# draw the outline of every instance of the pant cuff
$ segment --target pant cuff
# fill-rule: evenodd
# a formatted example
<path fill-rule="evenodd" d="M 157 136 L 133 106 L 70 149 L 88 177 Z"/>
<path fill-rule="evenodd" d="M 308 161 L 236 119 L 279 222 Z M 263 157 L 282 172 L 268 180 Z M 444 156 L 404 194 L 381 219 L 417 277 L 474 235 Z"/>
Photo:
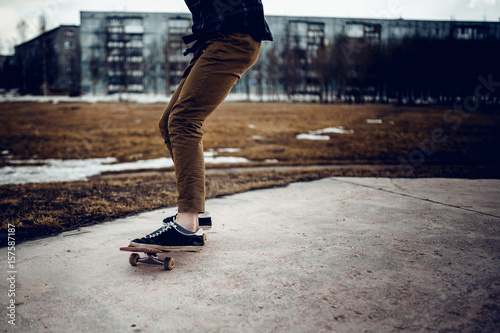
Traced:
<path fill-rule="evenodd" d="M 181 213 L 200 213 L 205 211 L 205 200 L 203 199 L 192 199 L 190 200 L 183 200 L 178 202 L 178 212 Z"/>

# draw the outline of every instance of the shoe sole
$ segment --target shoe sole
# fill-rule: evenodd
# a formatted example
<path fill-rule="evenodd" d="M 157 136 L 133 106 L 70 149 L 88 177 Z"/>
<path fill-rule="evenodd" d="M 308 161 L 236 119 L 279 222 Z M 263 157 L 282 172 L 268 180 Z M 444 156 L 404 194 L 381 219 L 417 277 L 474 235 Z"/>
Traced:
<path fill-rule="evenodd" d="M 148 249 L 155 250 L 159 250 L 167 252 L 172 252 L 176 251 L 181 252 L 197 252 L 201 250 L 202 250 L 203 246 L 165 246 L 149 244 L 144 244 L 132 242 L 130 244 L 131 248 L 132 247 Z"/>

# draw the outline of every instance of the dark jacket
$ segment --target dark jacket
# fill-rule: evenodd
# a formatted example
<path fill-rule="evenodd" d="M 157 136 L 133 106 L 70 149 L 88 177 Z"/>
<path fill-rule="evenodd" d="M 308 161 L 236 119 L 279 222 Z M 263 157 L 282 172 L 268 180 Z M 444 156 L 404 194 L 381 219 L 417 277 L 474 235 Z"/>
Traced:
<path fill-rule="evenodd" d="M 217 32 L 228 33 L 232 33 L 237 32 L 250 34 L 256 41 L 268 40 L 273 41 L 272 34 L 264 17 L 263 5 L 261 0 L 184 0 L 192 14 L 193 23 L 192 30 L 193 34 L 182 38 L 187 45 L 194 41 L 206 40 L 210 36 Z"/>

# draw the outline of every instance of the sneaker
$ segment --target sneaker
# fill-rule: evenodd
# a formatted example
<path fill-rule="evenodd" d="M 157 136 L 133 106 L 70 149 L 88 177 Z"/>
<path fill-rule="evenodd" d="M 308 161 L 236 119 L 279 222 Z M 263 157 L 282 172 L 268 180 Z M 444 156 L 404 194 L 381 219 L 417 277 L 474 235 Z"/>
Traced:
<path fill-rule="evenodd" d="M 203 213 L 199 213 L 198 217 L 199 221 L 199 227 L 203 229 L 204 230 L 210 230 L 212 226 L 212 220 L 209 212 L 203 212 Z M 163 220 L 163 224 L 166 224 L 172 222 L 176 222 L 177 214 L 173 216 L 168 217 Z"/>
<path fill-rule="evenodd" d="M 197 251 L 201 250 L 205 242 L 205 237 L 201 228 L 195 233 L 194 233 L 185 229 L 176 223 L 174 222 L 170 222 L 145 237 L 139 239 L 135 239 L 130 242 L 130 246 L 137 247 L 170 251 Z"/>

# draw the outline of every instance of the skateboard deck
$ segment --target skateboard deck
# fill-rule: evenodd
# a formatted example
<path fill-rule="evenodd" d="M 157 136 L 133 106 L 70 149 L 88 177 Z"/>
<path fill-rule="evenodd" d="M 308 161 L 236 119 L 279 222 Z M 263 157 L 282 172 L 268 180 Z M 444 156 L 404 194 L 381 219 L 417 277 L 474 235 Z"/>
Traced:
<path fill-rule="evenodd" d="M 138 266 L 139 263 L 154 264 L 163 265 L 165 270 L 172 270 L 175 266 L 175 262 L 174 258 L 168 256 L 163 260 L 159 259 L 158 254 L 162 253 L 179 252 L 197 252 L 201 250 L 201 248 L 187 249 L 181 247 L 177 248 L 173 247 L 174 248 L 168 250 L 152 249 L 137 247 L 128 246 L 126 247 L 119 247 L 120 251 L 128 252 L 132 252 L 129 257 L 129 261 L 130 265 L 134 266 Z M 147 255 L 147 257 L 141 257 L 139 253 L 143 253 Z M 204 244 L 206 237 L 204 234 Z"/>

